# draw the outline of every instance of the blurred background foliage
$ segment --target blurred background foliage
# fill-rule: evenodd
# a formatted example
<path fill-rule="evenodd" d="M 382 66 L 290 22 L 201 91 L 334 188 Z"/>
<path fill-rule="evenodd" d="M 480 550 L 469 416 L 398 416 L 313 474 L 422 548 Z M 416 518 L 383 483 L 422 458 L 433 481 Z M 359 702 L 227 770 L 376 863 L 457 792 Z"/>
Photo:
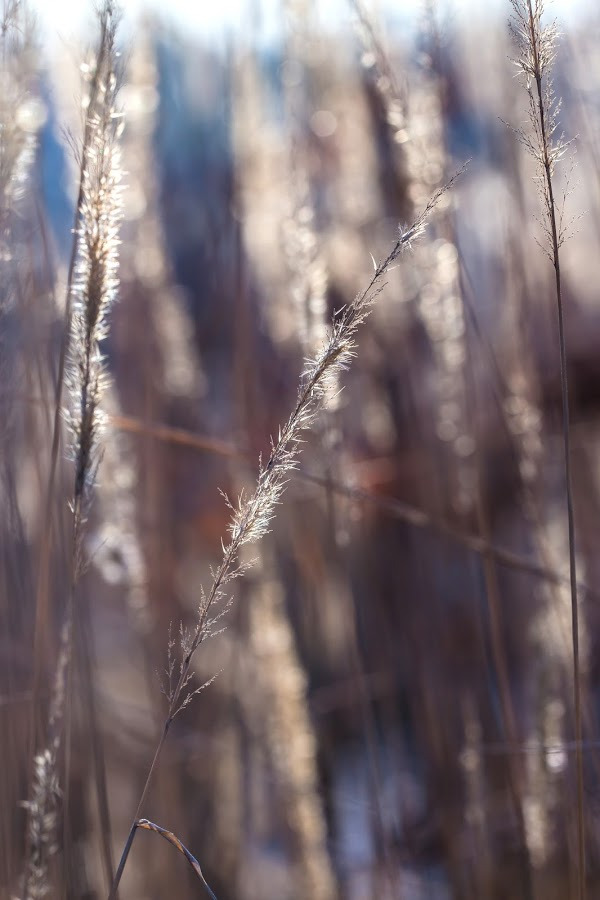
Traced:
<path fill-rule="evenodd" d="M 519 127 L 526 116 L 524 93 L 513 77 L 506 7 L 482 15 L 424 3 L 406 21 L 384 4 L 341 6 L 337 18 L 312 0 L 281 0 L 275 34 L 266 39 L 259 3 L 238 11 L 241 26 L 218 39 L 146 12 L 123 36 L 125 219 L 122 231 L 120 297 L 105 346 L 112 378 L 103 456 L 86 538 L 90 561 L 81 592 L 99 716 L 114 853 L 122 845 L 165 711 L 156 671 L 165 669 L 169 628 L 190 623 L 229 522 L 219 487 L 233 496 L 255 479 L 258 459 L 293 404 L 303 360 L 320 348 L 331 313 L 351 300 L 394 240 L 398 222 L 410 222 L 439 185 L 470 159 L 466 172 L 418 243 L 393 272 L 360 341 L 357 358 L 307 444 L 269 536 L 252 554 L 257 564 L 238 584 L 226 631 L 205 645 L 195 661 L 201 678 L 219 677 L 177 718 L 146 808 L 148 817 L 176 833 L 194 853 L 219 899 L 557 898 L 573 896 L 576 823 L 570 617 L 557 338 L 551 265 L 542 250 L 532 166 L 505 121 Z M 2 116 L 33 147 L 12 223 L 2 222 L 1 437 L 3 511 L 0 521 L 0 894 L 9 897 L 22 869 L 30 761 L 47 708 L 65 592 L 70 464 L 63 454 L 52 509 L 56 532 L 40 621 L 38 566 L 44 535 L 44 501 L 76 177 L 72 150 L 81 128 L 81 47 L 73 41 L 45 47 L 45 16 L 4 82 Z M 575 221 L 563 257 L 573 425 L 573 460 L 584 665 L 586 819 L 590 897 L 600 886 L 598 732 L 600 333 L 600 54 L 600 13 L 590 2 L 565 27 L 554 74 L 564 132 L 578 138 L 565 215 Z M 106 892 L 87 695 L 76 690 L 71 771 L 68 897 L 94 897 Z M 197 897 L 198 887 L 182 858 L 153 834 L 141 833 L 122 883 L 123 898 Z M 42 671 L 41 690 L 31 692 L 34 665 Z"/>

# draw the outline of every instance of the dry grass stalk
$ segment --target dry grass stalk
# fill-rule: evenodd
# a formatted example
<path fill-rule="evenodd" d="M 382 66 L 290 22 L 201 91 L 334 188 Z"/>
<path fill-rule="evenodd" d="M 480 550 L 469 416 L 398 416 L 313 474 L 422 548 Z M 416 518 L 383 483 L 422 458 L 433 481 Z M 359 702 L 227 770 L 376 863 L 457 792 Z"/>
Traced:
<path fill-rule="evenodd" d="M 0 395 L 0 508 L 5 513 L 0 535 L 0 556 L 6 561 L 4 540 L 12 546 L 25 547 L 27 531 L 19 495 L 18 482 L 24 459 L 30 448 L 22 438 L 29 422 L 18 397 L 31 386 L 31 375 L 38 363 L 33 348 L 37 351 L 37 322 L 45 317 L 37 304 L 28 304 L 27 286 L 35 267 L 32 261 L 30 224 L 36 185 L 35 166 L 39 130 L 44 121 L 45 111 L 37 90 L 39 55 L 37 51 L 35 24 L 26 3 L 19 0 L 5 0 L 0 17 L 0 381 L 2 388 Z M 20 833 L 15 831 L 11 813 L 22 797 L 22 785 L 10 765 L 11 760 L 22 759 L 24 735 L 16 729 L 6 727 L 0 743 L 0 750 L 7 783 L 0 802 L 3 810 L 2 835 L 3 857 L 0 863 L 0 883 L 11 883 L 22 868 Z M 2 583 L 4 602 L 0 602 L 1 629 L 5 642 L 18 644 L 19 631 L 11 628 L 10 606 L 29 612 L 31 593 L 27 565 L 26 570 L 14 583 L 9 576 L 10 567 L 3 568 Z M 40 845 L 49 831 L 56 795 L 51 785 L 46 793 L 47 805 L 38 821 Z M 47 769 L 52 766 L 50 755 L 31 761 L 40 784 L 48 784 Z M 7 685 L 15 677 L 8 669 Z M 33 801 L 41 802 L 39 794 Z"/>
<path fill-rule="evenodd" d="M 418 248 L 420 283 L 416 308 L 430 340 L 437 376 L 436 435 L 451 451 L 449 477 L 451 506 L 464 515 L 474 511 L 479 535 L 486 546 L 491 543 L 490 526 L 483 490 L 481 450 L 476 429 L 478 399 L 476 390 L 475 361 L 467 329 L 458 248 L 452 218 L 445 216 L 436 239 Z M 444 114 L 445 74 L 439 63 L 441 56 L 435 4 L 426 3 L 423 39 L 427 52 L 423 54 L 421 78 L 407 98 L 402 98 L 394 80 L 392 68 L 376 37 L 374 28 L 362 4 L 355 0 L 367 64 L 374 69 L 377 88 L 394 141 L 397 146 L 396 168 L 413 203 L 429 192 L 431 180 L 441 182 L 448 167 Z M 481 554 L 493 660 L 499 687 L 503 724 L 507 738 L 513 744 L 519 740 L 503 638 L 502 606 L 495 561 L 491 552 Z M 523 780 L 519 758 L 509 758 L 510 791 L 521 842 L 525 846 L 525 829 L 520 798 Z"/>
<path fill-rule="evenodd" d="M 31 92 L 31 84 L 35 71 L 33 63 L 34 53 L 34 32 L 31 19 L 26 5 L 18 0 L 12 0 L 4 5 L 0 31 L 0 225 L 2 241 L 9 235 L 8 217 L 29 183 L 29 176 L 36 145 L 36 132 L 43 114 L 40 102 Z"/>
<path fill-rule="evenodd" d="M 418 288 L 417 311 L 429 338 L 436 367 L 436 436 L 450 452 L 450 504 L 460 515 L 468 516 L 477 505 L 477 480 L 476 447 L 469 408 L 468 387 L 468 352 L 464 304 L 459 265 L 459 253 L 450 216 L 446 216 L 434 240 L 419 248 L 419 269 L 422 279 Z M 427 31 L 424 38 L 431 53 L 424 58 L 420 81 L 410 93 L 408 109 L 408 131 L 413 137 L 404 144 L 409 197 L 417 207 L 433 186 L 442 182 L 449 165 L 444 126 L 443 93 L 443 75 L 435 69 L 432 59 L 437 39 L 435 20 L 430 16 L 427 21 Z"/>
<path fill-rule="evenodd" d="M 409 228 L 399 228 L 399 236 L 387 257 L 377 265 L 368 286 L 334 317 L 329 336 L 321 352 L 308 362 L 300 382 L 297 402 L 286 423 L 281 427 L 266 464 L 261 461 L 255 491 L 249 496 L 241 494 L 236 505 L 225 498 L 232 511 L 228 543 L 223 543 L 223 558 L 217 569 L 212 571 L 213 579 L 209 592 L 201 591 L 197 624 L 193 631 L 181 630 L 181 657 L 177 673 L 171 643 L 166 693 L 168 701 L 168 711 L 110 893 L 110 900 L 115 897 L 135 834 L 135 829 L 166 739 L 174 719 L 206 685 L 195 688 L 191 683 L 194 674 L 191 669 L 194 656 L 201 644 L 215 633 L 231 602 L 226 592 L 227 585 L 242 575 L 247 565 L 240 563 L 239 554 L 243 547 L 257 542 L 268 532 L 289 477 L 298 465 L 298 457 L 305 434 L 313 425 L 340 373 L 348 367 L 355 353 L 357 330 L 370 314 L 375 301 L 385 286 L 385 275 L 404 250 L 423 234 L 428 216 L 456 180 L 456 176 L 436 191 L 422 212 Z"/>
<path fill-rule="evenodd" d="M 99 548 L 93 555 L 94 564 L 108 584 L 122 584 L 126 592 L 127 612 L 141 640 L 150 633 L 154 623 L 154 618 L 149 602 L 147 586 L 148 577 L 147 568 L 138 527 L 138 509 L 137 496 L 138 480 L 135 465 L 135 451 L 127 435 L 111 426 L 113 415 L 120 412 L 115 391 L 109 386 L 103 405 L 109 417 L 102 459 L 103 476 L 98 480 L 97 495 L 101 521 L 94 543 Z"/>
<path fill-rule="evenodd" d="M 336 895 L 335 879 L 327 851 L 327 831 L 323 808 L 319 793 L 316 757 L 317 743 L 309 712 L 306 694 L 306 677 L 297 654 L 292 628 L 285 610 L 282 585 L 266 570 L 264 561 L 258 573 L 257 584 L 250 599 L 251 643 L 257 659 L 257 672 L 262 698 L 260 715 L 265 733 L 266 743 L 275 773 L 278 788 L 281 792 L 293 849 L 299 896 L 309 896 L 318 900 L 333 900 Z"/>
<path fill-rule="evenodd" d="M 555 59 L 558 34 L 556 24 L 543 25 L 544 0 L 511 0 L 513 11 L 511 28 L 518 54 L 515 61 L 518 71 L 524 76 L 529 102 L 529 118 L 531 130 L 518 129 L 517 134 L 522 144 L 535 160 L 537 168 L 537 182 L 541 197 L 543 212 L 542 226 L 545 239 L 543 248 L 554 267 L 558 325 L 563 423 L 563 435 L 570 575 L 573 661 L 573 678 L 577 772 L 577 789 L 578 897 L 583 898 L 586 894 L 584 798 L 583 793 L 582 708 L 580 666 L 579 608 L 578 603 L 575 540 L 572 488 L 568 380 L 560 263 L 560 249 L 569 233 L 563 216 L 565 193 L 562 204 L 556 201 L 554 179 L 556 165 L 565 154 L 568 144 L 558 132 L 560 101 L 556 99 L 552 82 L 552 67 Z"/>
<path fill-rule="evenodd" d="M 240 234 L 243 242 L 244 254 L 261 284 L 268 286 L 261 301 L 262 311 L 270 334 L 275 342 L 293 340 L 297 317 L 290 318 L 288 304 L 281 304 L 281 297 L 289 294 L 288 273 L 282 259 L 281 246 L 281 199 L 288 191 L 287 181 L 289 174 L 288 159 L 279 129 L 269 117 L 264 74 L 253 51 L 245 47 L 239 49 L 234 65 L 232 81 L 232 139 L 236 170 L 235 202 L 240 215 Z"/>
<path fill-rule="evenodd" d="M 293 632 L 279 586 L 261 567 L 258 584 L 251 606 L 251 640 L 257 659 L 265 700 L 262 720 L 267 751 L 272 759 L 290 833 L 299 893 L 320 900 L 333 900 L 336 894 L 335 879 L 327 849 L 327 822 L 319 793 L 316 760 L 316 738 L 310 715 L 305 687 L 306 679 L 295 645 Z M 327 338 L 328 305 L 327 300 L 328 276 L 322 236 L 319 232 L 309 166 L 308 134 L 314 48 L 318 46 L 313 20 L 314 4 L 305 0 L 287 0 L 285 7 L 287 27 L 286 42 L 286 65 L 297 77 L 284 79 L 284 97 L 287 119 L 290 195 L 288 216 L 283 222 L 284 252 L 290 276 L 290 313 L 296 320 L 299 343 L 305 360 L 317 354 Z M 343 465 L 344 454 L 335 420 L 339 393 L 337 388 L 329 392 L 328 417 L 318 423 L 319 445 L 324 448 L 323 465 L 329 470 L 332 458 Z"/>
<path fill-rule="evenodd" d="M 374 83 L 392 139 L 395 150 L 394 159 L 396 174 L 403 188 L 407 188 L 410 176 L 407 170 L 406 145 L 411 139 L 411 131 L 407 122 L 409 106 L 406 87 L 400 88 L 392 66 L 385 51 L 372 19 L 361 0 L 351 0 L 356 14 L 356 30 L 363 49 L 361 60 L 364 67 L 372 73 Z M 404 190 L 404 207 L 410 218 L 414 208 L 413 201 Z"/>
<path fill-rule="evenodd" d="M 74 302 L 76 269 L 78 263 L 80 242 L 80 227 L 83 220 L 85 197 L 85 186 L 88 170 L 88 158 L 93 149 L 94 137 L 97 126 L 97 105 L 101 79 L 110 65 L 110 55 L 114 50 L 114 16 L 115 8 L 112 0 L 106 0 L 99 22 L 100 35 L 93 65 L 81 67 L 88 78 L 88 90 L 83 107 L 85 112 L 81 150 L 77 152 L 79 167 L 79 184 L 74 216 L 73 237 L 67 280 L 64 327 L 54 394 L 54 411 L 49 470 L 47 482 L 43 523 L 43 535 L 38 566 L 36 594 L 36 609 L 34 629 L 34 676 L 33 681 L 34 711 L 41 678 L 41 662 L 48 615 L 48 589 L 53 538 L 53 526 L 52 509 L 61 436 L 61 422 L 66 370 L 72 331 L 72 307 Z"/>
<path fill-rule="evenodd" d="M 153 147 L 153 137 L 156 129 L 159 102 L 157 65 L 150 30 L 146 29 L 133 50 L 128 65 L 128 80 L 121 97 L 127 124 L 123 140 L 123 163 L 127 176 L 128 203 L 123 228 L 124 252 L 122 262 L 123 281 L 130 290 L 141 289 L 157 338 L 163 390 L 169 398 L 184 398 L 195 402 L 205 393 L 206 381 L 195 340 L 194 323 L 188 310 L 185 293 L 176 286 L 161 223 L 158 199 L 160 194 Z"/>
<path fill-rule="evenodd" d="M 327 304 L 326 300 L 328 275 L 316 226 L 316 218 L 308 175 L 297 148 L 291 148 L 290 178 L 292 193 L 290 214 L 284 222 L 284 250 L 290 273 L 291 312 L 297 322 L 299 339 L 304 355 L 309 356 L 317 352 L 326 337 Z"/>
<path fill-rule="evenodd" d="M 418 248 L 417 277 L 413 288 L 407 290 L 407 297 L 416 294 L 416 311 L 427 332 L 436 366 L 436 435 L 451 452 L 449 501 L 455 510 L 465 515 L 472 511 L 476 500 L 474 456 L 475 445 L 468 420 L 465 380 L 466 351 L 464 314 L 460 285 L 458 252 L 447 222 L 438 235 Z M 441 75 L 435 71 L 432 60 L 434 47 L 428 57 L 424 54 L 419 79 L 407 90 L 400 89 L 373 22 L 361 0 L 352 0 L 358 16 L 358 31 L 363 47 L 363 64 L 371 71 L 395 150 L 394 159 L 397 180 L 401 186 L 404 208 L 409 210 L 421 207 L 434 189 L 443 183 L 449 164 L 445 143 Z M 428 7 L 427 32 L 423 37 L 428 46 L 437 40 L 433 9 Z"/>
<path fill-rule="evenodd" d="M 286 39 L 286 66 L 296 76 L 284 78 L 283 85 L 288 138 L 289 176 L 289 213 L 283 223 L 283 248 L 289 274 L 290 311 L 297 323 L 297 334 L 303 358 L 311 358 L 319 351 L 327 337 L 329 272 L 326 258 L 323 222 L 317 211 L 315 200 L 317 194 L 311 173 L 310 128 L 311 99 L 316 89 L 314 74 L 317 64 L 319 43 L 314 19 L 315 4 L 306 0 L 288 0 L 286 7 L 287 34 Z M 327 416 L 317 426 L 322 468 L 330 475 L 333 459 L 339 476 L 348 467 L 340 424 L 340 393 L 331 390 Z M 338 540 L 348 539 L 346 531 L 339 526 L 340 516 L 335 514 L 332 497 L 328 491 L 329 520 Z"/>
<path fill-rule="evenodd" d="M 14 394 L 17 387 L 14 371 L 18 363 L 5 319 L 17 305 L 21 281 L 20 270 L 23 263 L 24 247 L 22 222 L 26 197 L 31 187 L 31 174 L 37 143 L 37 132 L 43 121 L 44 109 L 33 89 L 36 67 L 33 25 L 25 4 L 13 0 L 5 4 L 0 25 L 0 321 L 3 325 L 0 341 L 0 374 L 4 389 L 0 398 L 0 412 L 3 423 L 1 441 L 4 459 L 8 465 L 11 456 L 6 445 L 12 432 Z"/>
<path fill-rule="evenodd" d="M 83 181 L 83 200 L 78 228 L 78 255 L 72 292 L 73 310 L 67 382 L 72 402 L 65 410 L 65 416 L 71 435 L 71 450 L 75 463 L 75 479 L 73 493 L 73 528 L 76 577 L 80 575 L 82 559 L 82 526 L 85 520 L 90 488 L 93 483 L 98 463 L 98 437 L 103 421 L 100 403 L 105 386 L 105 375 L 100 346 L 107 333 L 107 314 L 116 296 L 118 285 L 118 236 L 122 211 L 120 155 L 118 143 L 120 120 L 115 107 L 117 80 L 115 68 L 115 23 L 111 27 L 106 71 L 101 75 L 92 123 L 92 136 Z M 109 17 L 114 18 L 111 7 L 107 7 Z"/>
<path fill-rule="evenodd" d="M 66 371 L 71 403 L 64 413 L 71 433 L 71 450 L 75 464 L 72 500 L 72 562 L 69 591 L 61 636 L 46 746 L 36 757 L 28 826 L 29 854 L 23 894 L 25 898 L 49 891 L 48 859 L 58 846 L 53 800 L 58 782 L 58 755 L 63 746 L 66 754 L 66 789 L 70 735 L 69 712 L 72 681 L 75 590 L 83 569 L 83 535 L 90 495 L 99 459 L 99 433 L 102 423 L 100 403 L 106 380 L 100 345 L 107 332 L 107 313 L 116 296 L 118 281 L 118 232 L 121 215 L 120 160 L 118 142 L 121 121 L 115 107 L 117 86 L 115 41 L 117 21 L 112 3 L 107 1 L 100 13 L 101 41 L 93 83 L 95 90 L 88 110 L 81 199 L 76 236 L 77 249 L 72 286 L 72 310 L 69 357 Z"/>
<path fill-rule="evenodd" d="M 28 855 L 23 888 L 23 900 L 37 900 L 48 895 L 52 888 L 49 868 L 52 857 L 59 851 L 58 831 L 61 796 L 58 759 L 61 748 L 64 724 L 64 709 L 68 658 L 66 653 L 60 652 L 52 693 L 46 746 L 35 756 L 30 798 L 26 805 L 28 812 Z M 61 645 L 66 645 L 69 638 L 66 622 L 61 635 Z"/>
<path fill-rule="evenodd" d="M 156 89 L 157 74 L 148 34 L 144 34 L 128 62 L 128 80 L 119 96 L 127 123 L 122 142 L 123 167 L 127 174 L 127 201 L 121 233 L 124 246 L 120 262 L 123 291 L 138 286 L 143 290 L 148 311 L 160 336 L 161 370 L 168 395 L 193 397 L 205 381 L 191 346 L 192 325 L 170 284 L 173 279 L 168 265 L 156 202 L 157 190 L 151 144 L 158 96 Z M 98 480 L 97 493 L 101 522 L 94 542 L 98 549 L 93 555 L 94 563 L 107 583 L 123 585 L 126 592 L 127 612 L 143 646 L 155 623 L 155 612 L 151 609 L 148 588 L 149 576 L 139 527 L 140 517 L 136 452 L 132 440 L 113 426 L 122 416 L 121 400 L 117 385 L 108 387 L 103 404 L 110 430 L 103 449 L 102 467 L 103 477 Z M 168 323 L 165 328 L 159 327 L 159 321 Z"/>

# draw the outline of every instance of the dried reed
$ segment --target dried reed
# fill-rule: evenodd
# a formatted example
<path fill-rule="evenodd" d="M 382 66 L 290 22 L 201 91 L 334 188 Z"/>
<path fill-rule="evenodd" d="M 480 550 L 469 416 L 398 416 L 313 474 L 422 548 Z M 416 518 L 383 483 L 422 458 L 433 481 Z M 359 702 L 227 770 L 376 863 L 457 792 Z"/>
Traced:
<path fill-rule="evenodd" d="M 566 153 L 569 144 L 558 131 L 560 106 L 553 89 L 552 69 L 556 54 L 558 34 L 556 23 L 543 24 L 544 0 L 511 0 L 513 11 L 511 30 L 517 50 L 516 67 L 524 78 L 528 96 L 530 130 L 516 129 L 519 140 L 535 161 L 537 169 L 536 179 L 543 210 L 542 226 L 544 237 L 542 248 L 549 258 L 554 268 L 559 339 L 564 455 L 569 552 L 573 661 L 573 679 L 577 772 L 577 825 L 578 859 L 577 888 L 580 899 L 586 896 L 584 798 L 583 793 L 582 711 L 580 657 L 579 615 L 576 563 L 575 532 L 571 470 L 569 395 L 560 259 L 560 250 L 569 233 L 569 225 L 564 218 L 564 197 L 562 205 L 555 198 L 554 174 L 556 165 Z"/>
<path fill-rule="evenodd" d="M 75 595 L 84 565 L 83 538 L 91 491 L 99 460 L 99 433 L 102 423 L 100 403 L 106 381 L 100 345 L 107 332 L 107 313 L 116 296 L 118 284 L 118 233 L 121 216 L 121 174 L 119 148 L 120 118 L 116 110 L 117 68 L 116 36 L 117 18 L 113 4 L 107 0 L 99 14 L 101 39 L 93 81 L 94 91 L 89 99 L 82 162 L 82 177 L 70 298 L 70 332 L 65 370 L 70 400 L 65 413 L 71 436 L 71 451 L 75 466 L 71 503 L 72 521 L 71 569 L 45 748 L 36 755 L 31 798 L 28 803 L 29 816 L 28 829 L 29 852 L 23 892 L 24 898 L 40 896 L 50 891 L 48 865 L 50 857 L 59 846 L 55 808 L 56 787 L 59 783 L 58 756 L 63 747 L 65 756 L 65 795 L 68 799 Z M 93 690 L 90 682 L 87 686 L 90 697 Z"/>
<path fill-rule="evenodd" d="M 192 666 L 195 653 L 204 641 L 214 634 L 232 601 L 226 592 L 227 585 L 244 573 L 248 564 L 240 562 L 239 554 L 243 547 L 257 542 L 268 532 L 290 475 L 296 469 L 304 433 L 312 427 L 340 373 L 348 367 L 355 353 L 357 330 L 369 315 L 376 299 L 383 289 L 385 275 L 404 250 L 423 234 L 428 216 L 457 179 L 457 175 L 436 191 L 422 212 L 409 228 L 399 228 L 399 236 L 387 257 L 377 265 L 368 286 L 334 317 L 328 340 L 322 350 L 313 360 L 309 360 L 300 382 L 297 402 L 286 423 L 281 427 L 266 464 L 260 462 L 258 479 L 253 493 L 248 498 L 242 493 L 234 506 L 225 495 L 225 500 L 232 512 L 228 543 L 223 543 L 223 558 L 217 569 L 212 571 L 213 581 L 208 593 L 202 587 L 197 623 L 192 632 L 181 630 L 181 656 L 177 676 L 171 646 L 166 693 L 168 701 L 168 711 L 113 883 L 109 900 L 115 897 L 132 845 L 140 815 L 173 720 L 206 685 L 194 688 Z"/>

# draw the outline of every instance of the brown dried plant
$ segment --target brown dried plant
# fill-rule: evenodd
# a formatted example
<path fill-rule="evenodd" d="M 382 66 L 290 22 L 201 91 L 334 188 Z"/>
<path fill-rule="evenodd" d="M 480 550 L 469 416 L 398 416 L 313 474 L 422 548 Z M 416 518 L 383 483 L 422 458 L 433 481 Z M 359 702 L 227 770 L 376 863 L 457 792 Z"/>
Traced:
<path fill-rule="evenodd" d="M 13 390 L 3 390 L 0 402 L 0 411 L 4 424 L 2 442 L 4 449 L 12 429 L 5 426 L 14 412 L 10 407 L 14 399 L 13 349 L 6 337 L 4 320 L 18 303 L 20 272 L 25 250 L 22 232 L 22 221 L 31 183 L 31 174 L 37 143 L 37 133 L 43 121 L 43 107 L 34 87 L 37 70 L 34 26 L 26 4 L 13 0 L 5 4 L 0 22 L 0 321 L 3 325 L 3 332 L 0 338 L 0 374 L 4 385 L 13 384 Z M 4 452 L 5 464 L 9 464 L 10 454 Z M 0 497 L 4 488 L 0 487 Z"/>
<path fill-rule="evenodd" d="M 103 420 L 100 404 L 106 381 L 100 345 L 108 333 L 107 314 L 117 295 L 118 271 L 119 230 L 122 213 L 120 151 L 118 143 L 121 120 L 115 106 L 117 85 L 115 40 L 116 24 L 111 6 L 107 5 L 102 13 L 113 20 L 107 33 L 110 44 L 105 62 L 106 68 L 99 83 L 95 110 L 92 120 L 92 135 L 83 182 L 83 201 L 78 232 L 78 255 L 72 292 L 73 299 L 70 350 L 67 379 L 71 402 L 65 409 L 65 416 L 71 435 L 72 454 L 75 462 L 75 478 L 73 492 L 73 536 L 78 575 L 80 570 L 82 526 L 85 520 L 90 487 L 93 483 L 98 463 L 98 436 Z"/>
<path fill-rule="evenodd" d="M 232 602 L 226 588 L 248 568 L 248 563 L 239 560 L 242 547 L 258 542 L 269 530 L 289 478 L 296 468 L 305 433 L 313 427 L 341 373 L 348 368 L 356 351 L 356 338 L 359 327 L 368 317 L 377 298 L 385 286 L 385 275 L 404 250 L 423 234 L 428 217 L 461 173 L 462 169 L 433 194 L 426 206 L 410 227 L 399 229 L 399 236 L 387 257 L 377 265 L 367 287 L 334 316 L 328 339 L 319 354 L 308 362 L 301 378 L 297 401 L 286 423 L 281 427 L 266 464 L 260 461 L 258 479 L 253 493 L 248 496 L 242 493 L 235 504 L 223 496 L 232 512 L 228 543 L 222 542 L 223 556 L 218 568 L 211 569 L 212 584 L 208 592 L 201 588 L 196 627 L 190 631 L 182 628 L 180 634 L 181 658 L 177 666 L 174 659 L 175 641 L 169 641 L 168 682 L 164 689 L 168 700 L 168 710 L 110 893 L 110 900 L 115 897 L 133 842 L 142 810 L 167 737 L 174 719 L 206 685 L 194 686 L 192 665 L 196 651 L 209 637 L 214 636 Z"/>
<path fill-rule="evenodd" d="M 24 3 L 13 0 L 4 4 L 3 14 L 0 23 L 0 117 L 1 127 L 0 150 L 0 228 L 3 239 L 7 233 L 7 218 L 27 183 L 36 143 L 36 133 L 41 113 L 39 101 L 31 92 L 31 83 L 35 70 L 32 64 L 34 55 L 34 31 L 32 20 Z"/>
<path fill-rule="evenodd" d="M 541 245 L 554 267 L 559 340 L 563 426 L 563 438 L 568 530 L 573 660 L 573 679 L 576 743 L 577 785 L 578 897 L 586 897 L 584 802 L 583 793 L 582 713 L 579 618 L 571 464 L 568 378 L 560 261 L 560 250 L 569 232 L 564 216 L 565 191 L 561 202 L 557 201 L 554 179 L 556 165 L 564 156 L 570 144 L 559 131 L 560 101 L 553 90 L 552 69 L 556 56 L 559 32 L 555 21 L 543 25 L 545 9 L 544 0 L 511 0 L 513 15 L 510 26 L 517 52 L 515 64 L 520 75 L 524 77 L 529 103 L 529 129 L 517 128 L 516 133 L 521 143 L 536 162 L 536 179 L 544 212 L 541 222 L 545 240 Z"/>
<path fill-rule="evenodd" d="M 58 847 L 58 759 L 62 749 L 66 757 L 65 790 L 68 780 L 70 730 L 69 710 L 72 690 L 73 646 L 76 589 L 83 570 L 83 536 L 90 496 L 99 460 L 99 433 L 102 423 L 100 404 L 106 380 L 100 344 L 107 334 L 107 313 L 116 296 L 118 285 L 118 234 L 121 215 L 121 174 L 119 148 L 120 117 L 116 110 L 117 74 L 116 30 L 117 18 L 113 4 L 107 1 L 100 12 L 101 42 L 94 75 L 95 92 L 89 99 L 81 197 L 77 227 L 74 275 L 71 288 L 69 356 L 66 365 L 66 382 L 69 388 L 70 402 L 64 412 L 71 436 L 71 451 L 75 466 L 72 498 L 71 568 L 45 745 L 35 758 L 31 798 L 28 803 L 28 857 L 23 893 L 24 898 L 43 896 L 50 891 L 48 861 Z"/>

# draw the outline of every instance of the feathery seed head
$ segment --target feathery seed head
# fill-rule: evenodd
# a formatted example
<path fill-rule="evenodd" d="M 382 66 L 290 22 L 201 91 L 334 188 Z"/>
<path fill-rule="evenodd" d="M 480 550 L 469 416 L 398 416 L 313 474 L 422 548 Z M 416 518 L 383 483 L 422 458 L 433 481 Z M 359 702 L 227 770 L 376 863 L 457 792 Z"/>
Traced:
<path fill-rule="evenodd" d="M 511 0 L 513 15 L 509 25 L 517 53 L 514 61 L 518 74 L 524 76 L 528 99 L 529 128 L 521 127 L 513 129 L 518 140 L 535 161 L 537 170 L 535 178 L 543 210 L 543 217 L 540 223 L 544 233 L 545 243 L 542 247 L 552 261 L 553 247 L 553 219 L 555 219 L 557 244 L 559 249 L 570 234 L 573 222 L 564 219 L 564 205 L 570 190 L 568 175 L 560 204 L 556 202 L 552 195 L 550 183 L 555 173 L 555 167 L 573 145 L 572 140 L 566 140 L 564 134 L 558 132 L 561 107 L 561 99 L 556 97 L 552 77 L 552 67 L 556 57 L 559 32 L 556 21 L 542 24 L 545 8 L 544 0 Z"/>
<path fill-rule="evenodd" d="M 437 190 L 421 214 L 408 229 L 402 229 L 388 256 L 377 265 L 368 285 L 352 302 L 337 312 L 330 327 L 329 335 L 322 349 L 314 358 L 307 361 L 300 383 L 296 404 L 285 424 L 280 428 L 277 441 L 273 443 L 267 464 L 260 462 L 258 478 L 253 493 L 249 496 L 242 494 L 235 506 L 224 497 L 233 514 L 229 528 L 229 543 L 223 546 L 223 558 L 218 568 L 212 573 L 213 582 L 209 593 L 202 591 L 195 632 L 181 641 L 183 659 L 178 686 L 168 694 L 171 719 L 188 704 L 194 692 L 186 689 L 191 677 L 189 670 L 194 652 L 210 635 L 231 604 L 224 591 L 226 585 L 244 572 L 249 564 L 239 562 L 240 551 L 245 544 L 256 543 L 267 533 L 290 475 L 297 467 L 304 433 L 313 426 L 332 388 L 337 385 L 337 377 L 349 364 L 355 352 L 357 330 L 369 315 L 373 305 L 385 285 L 384 278 L 393 263 L 415 238 L 422 234 L 429 214 L 463 171 L 464 167 L 448 183 Z M 210 618 L 211 609 L 223 603 L 223 607 Z"/>
<path fill-rule="evenodd" d="M 108 333 L 107 314 L 118 293 L 119 229 L 122 216 L 121 160 L 118 142 L 122 128 L 121 119 L 116 107 L 117 80 L 115 75 L 114 26 L 109 12 L 106 20 L 110 29 L 109 46 L 101 61 L 105 68 L 97 73 L 98 79 L 87 121 L 89 139 L 85 149 L 79 226 L 76 233 L 77 257 L 72 290 L 72 317 L 68 384 L 72 401 L 65 415 L 71 431 L 71 451 L 76 463 L 75 497 L 81 499 L 95 476 L 97 439 L 103 420 L 99 404 L 106 385 L 106 378 L 100 344 Z"/>

